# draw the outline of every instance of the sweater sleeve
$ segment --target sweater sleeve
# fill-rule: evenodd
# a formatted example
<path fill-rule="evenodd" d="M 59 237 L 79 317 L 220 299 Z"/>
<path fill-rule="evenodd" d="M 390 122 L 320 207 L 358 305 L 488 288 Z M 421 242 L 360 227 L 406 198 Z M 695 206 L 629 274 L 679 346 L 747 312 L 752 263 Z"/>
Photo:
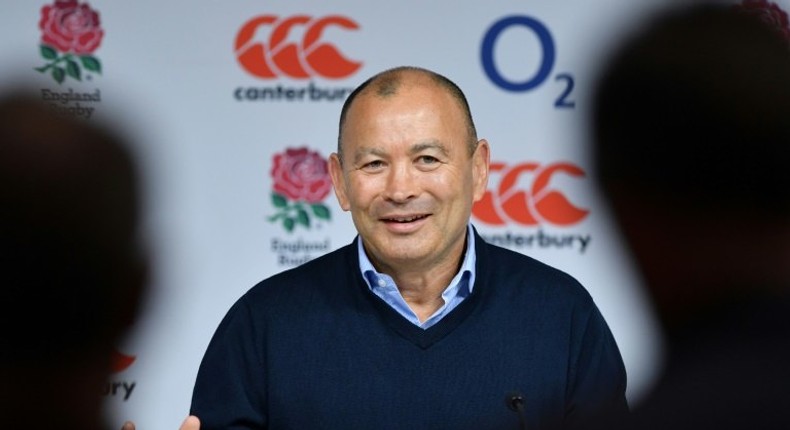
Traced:
<path fill-rule="evenodd" d="M 233 305 L 218 327 L 211 340 L 200 365 L 194 388 L 190 413 L 197 416 L 201 421 L 201 430 L 240 430 L 265 429 L 267 424 L 266 412 L 264 408 L 266 402 L 264 360 L 259 334 L 263 330 L 252 314 L 249 304 L 243 298 Z"/>
<path fill-rule="evenodd" d="M 606 322 L 596 306 L 592 302 L 589 312 L 583 312 L 586 317 L 574 332 L 574 337 L 571 341 L 571 358 L 567 391 L 565 429 L 593 428 L 599 421 L 616 419 L 629 413 L 625 395 L 626 383 L 626 372 L 618 346 Z"/>

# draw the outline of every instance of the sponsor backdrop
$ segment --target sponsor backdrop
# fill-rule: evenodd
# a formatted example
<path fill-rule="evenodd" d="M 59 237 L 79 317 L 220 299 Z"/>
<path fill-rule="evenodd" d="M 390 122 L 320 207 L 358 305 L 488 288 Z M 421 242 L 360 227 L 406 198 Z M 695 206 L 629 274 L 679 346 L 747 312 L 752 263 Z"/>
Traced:
<path fill-rule="evenodd" d="M 661 363 L 661 338 L 639 288 L 639 281 L 593 185 L 585 145 L 585 121 L 596 71 L 610 46 L 654 8 L 666 5 L 670 0 L 531 1 L 453 2 L 339 0 L 332 2 L 286 1 L 77 1 L 5 1 L 0 16 L 0 87 L 29 85 L 54 109 L 94 120 L 115 122 L 133 137 L 145 174 L 147 198 L 145 239 L 154 263 L 152 291 L 132 337 L 118 346 L 115 374 L 102 390 L 114 423 L 133 418 L 141 429 L 175 429 L 187 412 L 196 371 L 211 334 L 232 302 L 262 278 L 295 266 L 350 242 L 355 234 L 349 215 L 337 206 L 326 171 L 326 157 L 335 150 L 339 109 L 350 90 L 374 73 L 398 65 L 419 65 L 443 73 L 466 90 L 480 136 L 488 139 L 492 148 L 491 179 L 486 197 L 474 207 L 473 222 L 488 241 L 525 253 L 571 273 L 588 288 L 610 325 L 620 345 L 629 375 L 628 397 L 633 401 L 647 388 Z M 787 20 L 780 8 L 762 1 L 749 1 L 769 19 Z"/>

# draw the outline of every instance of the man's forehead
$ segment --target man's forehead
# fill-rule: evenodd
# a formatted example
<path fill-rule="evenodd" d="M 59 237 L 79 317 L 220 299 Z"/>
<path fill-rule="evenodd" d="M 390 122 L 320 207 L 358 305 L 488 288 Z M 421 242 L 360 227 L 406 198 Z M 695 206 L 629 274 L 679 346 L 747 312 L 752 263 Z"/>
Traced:
<path fill-rule="evenodd" d="M 437 139 L 427 139 L 402 147 L 401 147 L 406 153 L 415 154 L 427 151 L 437 151 L 445 154 L 449 153 L 448 145 Z M 393 150 L 388 147 L 371 144 L 363 144 L 354 149 L 355 156 L 361 156 L 369 154 L 376 155 L 387 155 Z"/>
<path fill-rule="evenodd" d="M 350 107 L 347 118 L 375 116 L 380 113 L 387 113 L 389 108 L 420 110 L 426 106 L 432 106 L 434 114 L 443 116 L 451 112 L 461 114 L 462 109 L 449 93 L 434 83 L 426 85 L 419 85 L 405 84 L 400 86 L 397 91 L 382 96 L 377 93 L 375 88 L 361 93 Z"/>

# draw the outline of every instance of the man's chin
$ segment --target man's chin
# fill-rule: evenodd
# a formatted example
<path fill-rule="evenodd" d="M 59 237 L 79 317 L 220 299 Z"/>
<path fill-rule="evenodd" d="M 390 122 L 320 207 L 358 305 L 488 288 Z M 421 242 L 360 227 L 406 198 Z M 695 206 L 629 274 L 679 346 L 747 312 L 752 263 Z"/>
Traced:
<path fill-rule="evenodd" d="M 376 259 L 387 265 L 396 265 L 400 266 L 407 265 L 424 263 L 431 254 L 431 250 L 425 244 L 423 238 L 413 236 L 408 238 L 402 237 L 397 238 L 379 246 L 375 246 Z"/>

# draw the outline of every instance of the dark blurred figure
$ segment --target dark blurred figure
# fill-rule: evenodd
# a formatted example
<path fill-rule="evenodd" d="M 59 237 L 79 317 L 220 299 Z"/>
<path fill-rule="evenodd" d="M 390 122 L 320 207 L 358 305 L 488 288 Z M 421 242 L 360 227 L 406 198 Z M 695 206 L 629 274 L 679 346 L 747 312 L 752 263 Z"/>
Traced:
<path fill-rule="evenodd" d="M 0 429 L 58 429 L 91 430 L 104 428 L 101 391 L 110 374 L 112 352 L 136 316 L 145 285 L 145 268 L 137 233 L 139 202 L 136 166 L 122 139 L 108 129 L 57 114 L 30 97 L 23 95 L 7 95 L 0 100 L 0 280 L 0 345 Z"/>
<path fill-rule="evenodd" d="M 790 428 L 790 137 L 790 51 L 784 33 L 741 6 L 697 5 L 658 16 L 625 42 L 607 65 L 596 89 L 592 121 L 595 169 L 606 197 L 642 274 L 665 334 L 668 352 L 665 370 L 652 392 L 633 406 L 633 421 L 626 427 L 638 429 L 745 429 Z"/>

